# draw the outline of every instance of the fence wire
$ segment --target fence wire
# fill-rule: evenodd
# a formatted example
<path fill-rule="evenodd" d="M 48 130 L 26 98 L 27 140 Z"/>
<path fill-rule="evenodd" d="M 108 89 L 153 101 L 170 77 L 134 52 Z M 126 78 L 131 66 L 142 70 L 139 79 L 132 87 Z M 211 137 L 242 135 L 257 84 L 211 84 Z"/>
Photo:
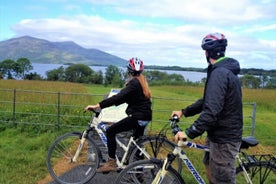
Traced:
<path fill-rule="evenodd" d="M 58 129 L 62 127 L 76 128 L 77 127 L 85 127 L 90 119 L 91 114 L 83 112 L 84 107 L 89 104 L 93 104 L 97 103 L 107 96 L 107 94 L 89 94 L 81 93 L 59 92 L 35 91 L 29 90 L 7 89 L 0 89 L 0 123 L 6 125 L 21 125 L 44 126 L 57 127 Z M 152 128 L 161 124 L 167 123 L 170 115 L 173 110 L 179 110 L 194 102 L 194 99 L 186 99 L 170 98 L 152 97 L 152 102 L 153 115 Z M 254 135 L 256 120 L 256 102 L 243 102 L 244 122 L 244 131 L 248 135 Z M 192 124 L 196 117 L 190 118 L 182 118 L 180 124 L 182 123 L 184 127 Z"/>

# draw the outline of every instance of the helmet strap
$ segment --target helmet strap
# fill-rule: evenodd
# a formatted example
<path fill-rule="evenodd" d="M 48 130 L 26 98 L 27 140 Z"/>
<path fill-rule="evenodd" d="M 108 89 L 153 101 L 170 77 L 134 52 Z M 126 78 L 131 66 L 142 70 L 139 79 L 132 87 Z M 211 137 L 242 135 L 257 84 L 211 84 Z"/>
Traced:
<path fill-rule="evenodd" d="M 128 74 L 132 76 L 139 76 L 140 74 L 140 72 L 128 71 Z"/>
<path fill-rule="evenodd" d="M 209 65 L 210 63 L 211 65 L 210 58 L 209 56 L 206 56 L 206 59 Z"/>
<path fill-rule="evenodd" d="M 205 51 L 206 59 L 208 64 L 211 64 L 210 59 L 210 54 L 208 50 Z"/>

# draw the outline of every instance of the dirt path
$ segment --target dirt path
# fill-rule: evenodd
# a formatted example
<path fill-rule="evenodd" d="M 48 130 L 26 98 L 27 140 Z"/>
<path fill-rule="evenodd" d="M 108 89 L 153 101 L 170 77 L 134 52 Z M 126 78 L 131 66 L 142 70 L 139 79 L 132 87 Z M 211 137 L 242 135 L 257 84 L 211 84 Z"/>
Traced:
<path fill-rule="evenodd" d="M 113 184 L 118 174 L 117 172 L 111 172 L 107 174 L 97 173 L 96 174 L 87 184 Z M 58 184 L 58 183 L 54 181 L 49 181 L 53 179 L 46 177 L 45 179 L 37 183 L 40 184 Z"/>

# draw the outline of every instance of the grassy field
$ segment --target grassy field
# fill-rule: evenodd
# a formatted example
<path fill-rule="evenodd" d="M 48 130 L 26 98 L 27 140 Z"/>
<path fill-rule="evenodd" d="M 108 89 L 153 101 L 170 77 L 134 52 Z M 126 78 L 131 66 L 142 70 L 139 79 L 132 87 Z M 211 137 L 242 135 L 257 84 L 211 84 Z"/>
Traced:
<path fill-rule="evenodd" d="M 45 158 L 47 150 L 50 144 L 57 136 L 64 132 L 57 132 L 49 131 L 44 132 L 25 130 L 18 126 L 15 128 L 10 128 L 6 125 L 0 125 L 0 153 L 1 157 L 0 164 L 0 182 L 5 184 L 14 183 L 31 184 L 36 183 L 45 183 L 43 179 L 48 175 L 45 162 Z M 243 101 L 247 103 L 256 102 L 257 108 L 255 136 L 261 143 L 255 148 L 248 151 L 252 153 L 271 153 L 276 155 L 276 143 L 274 138 L 276 130 L 275 124 L 276 120 L 276 90 L 252 89 L 243 89 Z M 203 87 L 181 86 L 152 86 L 151 89 L 153 97 L 153 112 L 154 112 L 152 124 L 148 128 L 150 133 L 158 132 L 165 122 L 167 123 L 172 110 L 179 110 L 202 96 L 203 91 Z M 110 87 L 106 87 L 95 85 L 87 85 L 70 83 L 39 81 L 24 81 L 0 80 L 0 89 L 21 89 L 28 90 L 51 91 L 55 92 L 60 91 L 67 92 L 82 93 L 105 94 L 110 91 Z M 202 154 L 187 149 L 187 153 L 192 152 L 192 161 L 196 163 L 196 167 L 201 167 L 200 171 L 204 176 L 204 170 L 201 163 Z M 194 117 L 181 119 L 180 126 L 184 129 L 190 125 L 195 120 L 197 116 Z M 251 105 L 245 107 L 244 113 L 250 116 L 251 110 Z M 78 100 L 79 105 L 85 107 L 89 102 Z M 205 133 L 203 136 L 195 139 L 196 142 L 204 142 Z M 75 103 L 75 99 L 67 98 L 68 103 Z M 40 98 L 37 96 L 33 96 L 28 98 Z M 50 97 L 47 101 L 51 101 Z"/>

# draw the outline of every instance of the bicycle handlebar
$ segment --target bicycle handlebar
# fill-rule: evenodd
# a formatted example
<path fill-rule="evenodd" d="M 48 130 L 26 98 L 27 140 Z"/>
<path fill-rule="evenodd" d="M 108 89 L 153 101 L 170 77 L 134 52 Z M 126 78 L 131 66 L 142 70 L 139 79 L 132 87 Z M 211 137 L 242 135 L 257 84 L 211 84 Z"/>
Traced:
<path fill-rule="evenodd" d="M 90 108 L 89 107 L 89 111 L 93 111 L 91 112 L 95 113 L 95 117 L 98 117 L 100 113 L 101 112 L 94 110 L 96 109 Z M 84 111 L 84 113 L 86 112 L 88 111 Z"/>
<path fill-rule="evenodd" d="M 177 115 L 173 115 L 169 120 L 170 120 L 170 125 L 172 129 L 176 127 L 178 122 L 179 122 L 179 118 L 180 119 Z"/>
<path fill-rule="evenodd" d="M 177 124 L 178 123 L 180 118 L 176 115 L 173 115 L 170 119 L 170 124 L 172 131 L 172 132 L 175 136 L 177 133 L 177 132 L 182 131 Z"/>
<path fill-rule="evenodd" d="M 176 115 L 174 114 L 170 119 L 170 124 L 172 131 L 172 132 L 175 136 L 178 132 L 182 131 L 182 128 L 181 130 L 177 124 L 178 123 L 180 118 Z M 187 139 L 186 137 L 181 140 L 178 141 L 184 141 L 184 143 Z"/>

